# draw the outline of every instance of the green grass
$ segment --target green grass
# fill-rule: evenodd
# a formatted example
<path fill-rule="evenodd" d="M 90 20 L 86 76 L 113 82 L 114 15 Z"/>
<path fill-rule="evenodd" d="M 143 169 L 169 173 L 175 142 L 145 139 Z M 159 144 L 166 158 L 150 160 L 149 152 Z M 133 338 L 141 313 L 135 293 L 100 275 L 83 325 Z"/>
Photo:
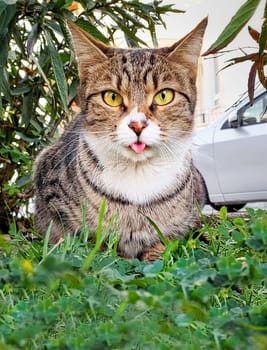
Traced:
<path fill-rule="evenodd" d="M 226 211 L 222 208 L 219 218 L 203 217 L 203 225 L 197 234 L 186 240 L 169 242 L 162 261 L 156 261 L 150 264 L 136 260 L 127 261 L 116 256 L 116 233 L 111 237 L 106 253 L 98 250 L 101 239 L 101 233 L 105 231 L 100 216 L 97 245 L 85 243 L 89 233 L 86 228 L 80 237 L 66 237 L 63 243 L 55 247 L 49 245 L 46 238 L 32 241 L 26 238 L 11 224 L 10 231 L 11 241 L 0 239 L 0 349 L 87 349 L 146 349 L 180 349 L 184 350 L 215 349 L 228 349 L 265 350 L 267 346 L 267 214 L 262 210 L 248 210 L 246 218 L 239 217 L 228 220 Z M 204 233 L 209 235 L 209 242 L 205 242 L 199 238 Z"/>

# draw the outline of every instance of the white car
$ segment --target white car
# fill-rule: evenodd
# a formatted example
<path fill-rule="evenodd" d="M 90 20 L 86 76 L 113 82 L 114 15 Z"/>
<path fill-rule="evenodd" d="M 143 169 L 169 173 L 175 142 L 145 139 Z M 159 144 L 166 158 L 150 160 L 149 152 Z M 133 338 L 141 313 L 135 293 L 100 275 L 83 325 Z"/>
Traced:
<path fill-rule="evenodd" d="M 229 211 L 237 210 L 241 208 L 248 202 L 252 202 L 267 201 L 267 91 L 263 90 L 255 96 L 254 104 L 251 106 L 248 99 L 243 100 L 238 106 L 231 108 L 221 117 L 210 125 L 195 132 L 193 140 L 193 160 L 196 167 L 201 174 L 206 185 L 207 193 L 207 203 L 218 210 L 222 205 L 226 205 Z"/>

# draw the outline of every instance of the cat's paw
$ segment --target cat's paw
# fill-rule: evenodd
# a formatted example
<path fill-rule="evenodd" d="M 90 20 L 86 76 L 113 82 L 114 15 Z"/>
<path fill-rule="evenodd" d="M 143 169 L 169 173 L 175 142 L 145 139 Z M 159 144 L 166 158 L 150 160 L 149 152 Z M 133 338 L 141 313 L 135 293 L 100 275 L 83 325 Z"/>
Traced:
<path fill-rule="evenodd" d="M 145 249 L 139 260 L 152 262 L 156 260 L 162 260 L 162 256 L 161 255 L 164 251 L 165 250 L 165 246 L 160 242 L 159 241 L 156 245 L 150 248 Z"/>

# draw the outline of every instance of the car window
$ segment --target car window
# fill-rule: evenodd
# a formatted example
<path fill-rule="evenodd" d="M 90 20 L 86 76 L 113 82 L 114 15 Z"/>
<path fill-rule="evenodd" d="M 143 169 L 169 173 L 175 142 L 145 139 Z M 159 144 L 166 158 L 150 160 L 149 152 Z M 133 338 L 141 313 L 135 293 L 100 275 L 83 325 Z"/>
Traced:
<path fill-rule="evenodd" d="M 228 111 L 227 118 L 224 122 L 221 127 L 222 130 L 232 128 L 236 128 L 242 126 L 254 125 L 262 123 L 267 123 L 267 93 L 265 92 L 260 95 L 256 97 L 252 106 L 248 103 L 241 108 L 237 110 L 236 106 L 231 109 L 231 114 Z"/>
<path fill-rule="evenodd" d="M 262 123 L 266 123 L 267 121 L 267 95 L 266 93 L 261 95 L 257 98 L 252 106 L 250 105 L 249 104 L 240 109 L 237 113 L 241 121 L 241 126 L 253 125 L 255 124 Z"/>

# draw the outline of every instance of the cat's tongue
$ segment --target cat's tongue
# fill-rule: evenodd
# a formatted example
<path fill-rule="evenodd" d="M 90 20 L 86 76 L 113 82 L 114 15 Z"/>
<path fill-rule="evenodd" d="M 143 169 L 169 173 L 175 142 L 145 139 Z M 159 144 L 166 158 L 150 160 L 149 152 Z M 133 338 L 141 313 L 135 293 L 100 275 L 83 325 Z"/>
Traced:
<path fill-rule="evenodd" d="M 137 153 L 142 153 L 146 147 L 146 144 L 142 142 L 135 142 L 131 144 L 130 143 L 130 148 Z"/>

